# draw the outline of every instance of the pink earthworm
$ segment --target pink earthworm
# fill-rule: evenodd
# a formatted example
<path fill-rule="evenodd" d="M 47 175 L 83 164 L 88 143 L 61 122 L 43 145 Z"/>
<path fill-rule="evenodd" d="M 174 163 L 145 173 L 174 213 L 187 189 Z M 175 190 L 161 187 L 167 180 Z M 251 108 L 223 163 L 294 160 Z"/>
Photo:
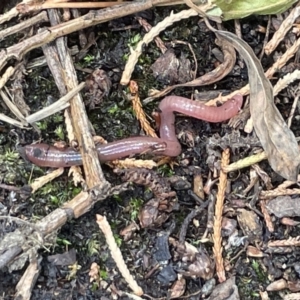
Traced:
<path fill-rule="evenodd" d="M 216 123 L 224 121 L 229 119 L 238 113 L 242 105 L 243 101 L 242 95 L 238 94 L 219 107 L 213 107 L 207 106 L 197 101 L 193 101 L 187 98 L 176 96 L 169 96 L 164 98 L 159 104 L 160 126 L 160 138 L 156 138 L 144 136 L 132 137 L 127 138 L 109 143 L 96 146 L 99 158 L 101 162 L 105 162 L 130 156 L 143 153 L 152 153 L 156 155 L 162 155 L 174 157 L 181 153 L 181 146 L 176 136 L 175 129 L 175 117 L 174 112 L 178 112 L 189 116 L 209 122 Z M 65 148 L 63 149 L 41 143 L 28 145 L 24 147 L 26 159 L 39 166 L 46 167 L 65 167 L 82 164 L 81 153 L 71 148 Z"/>

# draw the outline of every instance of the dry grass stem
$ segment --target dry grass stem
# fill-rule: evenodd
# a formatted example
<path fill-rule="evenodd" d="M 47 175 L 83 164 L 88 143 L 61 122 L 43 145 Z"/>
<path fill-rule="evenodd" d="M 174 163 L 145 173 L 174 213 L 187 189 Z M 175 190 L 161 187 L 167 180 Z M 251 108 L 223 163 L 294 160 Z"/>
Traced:
<path fill-rule="evenodd" d="M 157 136 L 154 130 L 147 119 L 143 109 L 142 106 L 138 92 L 138 86 L 136 82 L 132 80 L 131 80 L 129 86 L 132 97 L 132 103 L 134 111 L 135 111 L 136 117 L 139 121 L 141 125 L 141 126 L 146 133 L 148 135 L 153 137 L 157 137 Z"/>
<path fill-rule="evenodd" d="M 37 15 L 32 17 L 27 20 L 23 21 L 17 25 L 11 26 L 5 29 L 0 31 L 0 40 L 2 40 L 6 37 L 16 33 L 25 29 L 36 24 L 40 24 L 39 23 L 48 21 L 47 11 L 43 11 Z"/>
<path fill-rule="evenodd" d="M 26 125 L 28 124 L 25 118 L 19 108 L 11 101 L 12 97 L 2 90 L 0 90 L 0 95 L 2 99 L 11 112 L 12 113 L 24 124 L 22 125 Z M 8 91 L 8 89 L 5 90 Z"/>
<path fill-rule="evenodd" d="M 54 179 L 58 177 L 63 174 L 64 170 L 64 168 L 59 168 L 44 176 L 38 178 L 32 183 L 30 185 L 32 189 L 32 193 L 34 193 L 40 188 Z"/>
<path fill-rule="evenodd" d="M 293 97 L 294 99 L 293 104 L 289 114 L 289 116 L 287 120 L 287 125 L 290 129 L 292 122 L 293 118 L 296 111 L 298 105 L 299 99 L 300 94 L 298 93 Z"/>
<path fill-rule="evenodd" d="M 262 214 L 263 212 L 264 219 L 266 223 L 266 225 L 268 229 L 270 232 L 274 232 L 274 227 L 273 223 L 271 219 L 271 217 L 266 208 L 266 201 L 262 200 L 260 202 L 261 208 Z"/>
<path fill-rule="evenodd" d="M 38 258 L 31 261 L 27 268 L 22 277 L 19 281 L 16 287 L 15 299 L 21 299 L 25 300 L 30 299 L 32 295 L 31 296 L 32 291 L 35 286 L 37 280 L 41 270 L 41 264 L 42 258 Z"/>
<path fill-rule="evenodd" d="M 0 78 L 0 91 L 3 88 L 7 81 L 8 81 L 15 71 L 15 67 L 14 69 L 11 65 L 10 67 L 8 67 L 4 73 Z"/>
<path fill-rule="evenodd" d="M 214 243 L 213 250 L 215 256 L 216 264 L 216 269 L 219 281 L 223 282 L 226 280 L 223 260 L 222 253 L 222 235 L 221 237 L 222 222 L 223 206 L 225 197 L 225 193 L 227 185 L 227 174 L 221 170 L 219 180 L 218 191 L 216 199 L 215 210 L 215 214 L 213 228 L 213 239 Z M 221 164 L 223 167 L 228 165 L 229 161 L 230 155 L 229 149 L 225 149 L 222 154 Z"/>
<path fill-rule="evenodd" d="M 26 116 L 26 121 L 29 123 L 33 123 L 39 121 L 60 111 L 70 106 L 69 101 L 79 92 L 85 87 L 85 83 L 83 82 L 76 87 L 70 91 L 64 96 L 57 101 L 56 101 L 52 104 L 46 107 L 27 117 Z"/>
<path fill-rule="evenodd" d="M 269 56 L 283 39 L 287 33 L 292 27 L 294 24 L 296 19 L 299 17 L 300 13 L 300 6 L 296 6 L 290 13 L 288 17 L 284 19 L 279 28 L 274 34 L 272 38 L 266 45 L 264 49 L 265 53 Z"/>
<path fill-rule="evenodd" d="M 135 294 L 139 296 L 143 295 L 143 291 L 141 288 L 130 273 L 126 265 L 122 256 L 122 254 L 116 243 L 110 226 L 105 217 L 97 214 L 96 217 L 97 218 L 97 222 L 105 237 L 113 258 L 121 274 Z"/>
<path fill-rule="evenodd" d="M 119 2 L 115 1 L 105 2 L 74 2 L 54 1 L 49 0 L 42 3 L 42 1 L 40 4 L 36 4 L 36 2 L 33 2 L 23 7 L 28 12 L 46 9 L 57 8 L 73 8 L 71 9 L 80 8 L 93 8 L 95 9 L 100 8 L 104 8 L 109 7 L 115 5 L 128 3 L 130 2 L 125 1 Z"/>
<path fill-rule="evenodd" d="M 17 7 L 14 7 L 7 12 L 2 15 L 0 15 L 0 24 L 4 23 L 10 20 L 15 17 L 19 14 L 19 11 L 15 8 Z M 24 0 L 19 4 L 26 4 L 32 2 L 32 0 Z"/>
<path fill-rule="evenodd" d="M 25 129 L 26 129 L 26 125 L 23 124 L 23 123 L 9 117 L 1 113 L 0 114 L 0 120 L 7 123 L 20 128 Z"/>

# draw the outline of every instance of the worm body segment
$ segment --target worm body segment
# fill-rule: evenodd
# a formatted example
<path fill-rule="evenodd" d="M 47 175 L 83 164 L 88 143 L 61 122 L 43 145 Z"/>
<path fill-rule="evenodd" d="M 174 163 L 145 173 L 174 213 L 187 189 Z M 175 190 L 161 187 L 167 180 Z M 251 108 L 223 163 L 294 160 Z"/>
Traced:
<path fill-rule="evenodd" d="M 193 101 L 187 98 L 176 96 L 169 96 L 164 98 L 159 105 L 160 123 L 160 138 L 156 138 L 144 136 L 133 137 L 127 138 L 109 143 L 96 146 L 99 158 L 101 162 L 109 161 L 129 156 L 148 152 L 159 155 L 164 155 L 173 157 L 181 154 L 181 146 L 176 136 L 175 129 L 175 117 L 174 112 L 178 112 L 189 116 L 209 122 L 216 123 L 229 119 L 238 113 L 242 105 L 243 100 L 242 95 L 238 94 L 219 107 L 209 107 L 197 101 Z M 62 149 L 43 143 L 24 146 L 25 154 L 28 160 L 39 166 L 46 167 L 66 167 L 82 164 L 81 153 L 71 148 Z"/>

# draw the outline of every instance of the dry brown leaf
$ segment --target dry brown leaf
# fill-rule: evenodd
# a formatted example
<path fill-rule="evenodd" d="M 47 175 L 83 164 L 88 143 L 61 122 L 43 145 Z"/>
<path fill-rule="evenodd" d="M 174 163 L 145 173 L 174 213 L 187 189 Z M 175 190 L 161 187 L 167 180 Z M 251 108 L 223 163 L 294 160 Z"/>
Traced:
<path fill-rule="evenodd" d="M 267 155 L 270 164 L 274 171 L 275 171 L 283 177 L 289 180 L 296 181 L 298 173 L 300 161 L 300 154 L 297 142 L 294 135 L 285 122 L 274 104 L 273 97 L 273 89 L 270 82 L 265 75 L 260 62 L 249 45 L 232 33 L 223 31 L 216 31 L 217 34 L 232 43 L 232 44 L 242 56 L 246 63 L 248 68 L 250 91 L 250 110 L 256 133 Z"/>
<path fill-rule="evenodd" d="M 290 217 L 296 217 L 300 216 L 299 198 L 292 198 L 289 196 L 279 196 L 267 202 L 266 207 L 266 208 L 270 214 L 274 214 L 277 218 Z"/>

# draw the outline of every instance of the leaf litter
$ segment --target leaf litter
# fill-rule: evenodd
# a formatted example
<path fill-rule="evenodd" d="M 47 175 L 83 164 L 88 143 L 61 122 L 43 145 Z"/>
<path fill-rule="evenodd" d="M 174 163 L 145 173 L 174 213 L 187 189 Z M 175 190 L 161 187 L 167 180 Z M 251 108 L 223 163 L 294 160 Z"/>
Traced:
<path fill-rule="evenodd" d="M 260 62 L 248 44 L 230 32 L 220 31 L 215 31 L 219 36 L 232 43 L 245 61 L 248 68 L 250 91 L 250 110 L 255 131 L 267 155 L 270 164 L 273 170 L 286 179 L 296 182 L 299 170 L 300 158 L 300 154 L 297 142 L 293 133 L 288 127 L 273 101 L 273 88 L 270 82 L 265 75 Z"/>

